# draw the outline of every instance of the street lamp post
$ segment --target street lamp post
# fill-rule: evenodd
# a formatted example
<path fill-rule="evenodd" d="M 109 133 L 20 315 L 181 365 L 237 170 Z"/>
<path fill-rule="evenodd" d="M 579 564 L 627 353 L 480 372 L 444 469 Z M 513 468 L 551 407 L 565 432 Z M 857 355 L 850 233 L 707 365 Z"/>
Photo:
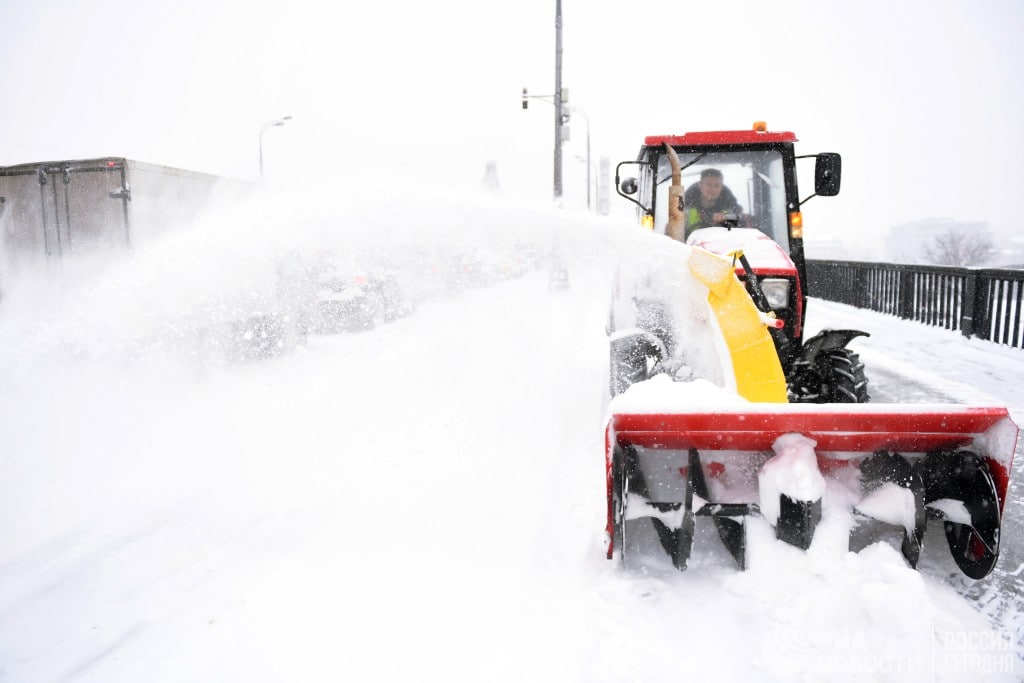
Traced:
<path fill-rule="evenodd" d="M 589 212 L 592 206 L 591 199 L 591 159 L 590 128 L 589 117 L 585 110 L 570 104 L 569 109 L 574 112 L 579 114 L 583 117 L 586 127 L 586 153 L 587 175 L 587 208 Z"/>
<path fill-rule="evenodd" d="M 562 7 L 561 0 L 556 0 L 556 22 L 555 87 L 554 99 L 555 113 L 554 168 L 553 188 L 555 201 L 561 200 L 563 192 L 562 175 L 562 149 L 563 137 L 562 128 L 564 123 L 563 116 L 562 65 Z"/>
<path fill-rule="evenodd" d="M 266 123 L 261 126 L 259 134 L 259 164 L 260 176 L 262 179 L 264 174 L 263 151 L 263 133 L 269 128 L 282 126 L 288 121 L 292 119 L 291 114 L 283 117 Z"/>
<path fill-rule="evenodd" d="M 592 207 L 591 192 L 591 157 L 590 126 L 589 117 L 586 111 L 579 107 L 567 104 L 567 89 L 562 89 L 556 95 L 529 95 L 528 90 L 525 86 L 522 92 L 522 108 L 527 110 L 529 99 L 538 99 L 555 104 L 556 112 L 561 112 L 556 129 L 556 168 L 556 198 L 561 198 L 562 193 L 561 174 L 561 145 L 567 137 L 562 131 L 567 129 L 565 125 L 569 120 L 569 112 L 578 113 L 583 117 L 586 127 L 587 187 L 587 207 L 590 211 Z"/>

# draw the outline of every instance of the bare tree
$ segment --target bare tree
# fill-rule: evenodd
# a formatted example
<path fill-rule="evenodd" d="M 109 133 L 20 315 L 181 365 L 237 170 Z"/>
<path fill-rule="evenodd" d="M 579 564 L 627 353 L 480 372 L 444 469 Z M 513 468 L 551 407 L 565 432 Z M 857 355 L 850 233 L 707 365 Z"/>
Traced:
<path fill-rule="evenodd" d="M 994 252 L 994 245 L 988 233 L 965 230 L 950 229 L 935 238 L 923 247 L 924 255 L 929 262 L 939 265 L 964 267 L 980 264 L 989 258 Z"/>

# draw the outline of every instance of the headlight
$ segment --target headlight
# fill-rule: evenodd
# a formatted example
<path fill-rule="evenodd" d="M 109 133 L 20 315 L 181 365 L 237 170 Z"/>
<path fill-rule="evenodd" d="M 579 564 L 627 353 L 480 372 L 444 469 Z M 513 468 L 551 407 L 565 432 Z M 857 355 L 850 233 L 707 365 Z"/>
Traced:
<path fill-rule="evenodd" d="M 774 278 L 766 278 L 761 281 L 761 287 L 769 304 L 772 309 L 784 309 L 788 307 L 789 301 L 789 291 L 790 283 L 788 279 Z"/>

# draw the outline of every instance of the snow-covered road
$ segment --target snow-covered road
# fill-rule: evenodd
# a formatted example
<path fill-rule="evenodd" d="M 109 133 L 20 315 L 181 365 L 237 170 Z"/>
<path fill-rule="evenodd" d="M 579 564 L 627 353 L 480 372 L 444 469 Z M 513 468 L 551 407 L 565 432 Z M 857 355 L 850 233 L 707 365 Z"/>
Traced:
<path fill-rule="evenodd" d="M 312 337 L 307 345 L 282 358 L 199 374 L 174 359 L 127 360 L 110 351 L 109 322 L 124 307 L 110 307 L 92 322 L 10 315 L 0 321 L 3 381 L 0 392 L 0 680 L 21 681 L 478 681 L 825 680 L 966 680 L 1015 680 L 1020 671 L 1022 537 L 1007 532 L 997 574 L 971 588 L 957 577 L 942 541 L 927 548 L 920 573 L 908 569 L 897 550 L 882 544 L 853 555 L 822 547 L 806 553 L 782 546 L 753 526 L 750 570 L 738 573 L 716 539 L 698 537 L 689 572 L 628 575 L 604 559 L 603 427 L 608 403 L 606 322 L 609 285 L 607 225 L 554 217 L 570 267 L 571 289 L 549 292 L 544 271 L 424 303 L 414 315 L 368 332 Z M 867 328 L 873 337 L 853 342 L 867 365 L 876 400 L 1009 404 L 1018 422 L 1024 418 L 1024 366 L 1020 353 L 835 304 L 812 301 L 808 326 Z M 1019 454 L 1008 514 L 1020 529 Z M 537 219 L 525 210 L 505 224 Z"/>

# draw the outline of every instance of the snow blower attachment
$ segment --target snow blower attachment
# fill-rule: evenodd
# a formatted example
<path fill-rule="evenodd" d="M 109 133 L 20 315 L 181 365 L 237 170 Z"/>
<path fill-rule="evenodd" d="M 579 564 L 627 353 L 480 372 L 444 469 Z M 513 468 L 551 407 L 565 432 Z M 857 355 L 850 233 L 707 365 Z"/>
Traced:
<path fill-rule="evenodd" d="M 811 542 L 827 490 L 844 490 L 843 500 L 854 500 L 853 517 L 892 526 L 902 537 L 902 553 L 912 568 L 918 564 L 927 520 L 941 520 L 955 563 L 968 578 L 981 579 L 991 571 L 998 559 L 1001 518 L 1018 431 L 1005 409 L 956 406 L 755 404 L 665 412 L 644 409 L 643 390 L 617 398 L 606 436 L 607 527 L 609 560 L 616 551 L 625 564 L 636 549 L 633 537 L 647 524 L 678 569 L 686 568 L 693 542 L 696 517 L 711 517 L 722 541 L 741 568 L 745 561 L 745 517 L 758 514 L 774 527 L 777 538 L 806 550 Z M 664 393 L 660 399 L 646 405 L 664 405 Z"/>
<path fill-rule="evenodd" d="M 608 558 L 617 551 L 623 562 L 663 549 L 677 569 L 685 569 L 693 546 L 697 517 L 710 517 L 725 547 L 742 568 L 746 560 L 746 518 L 759 515 L 773 527 L 777 538 L 800 548 L 809 549 L 824 507 L 846 506 L 856 522 L 850 541 L 877 527 L 899 535 L 902 553 L 911 567 L 918 565 L 928 519 L 942 521 L 955 564 L 970 578 L 979 579 L 989 574 L 998 559 L 1000 524 L 1018 431 L 1005 408 L 923 405 L 845 403 L 815 404 L 787 402 L 787 383 L 772 335 L 774 319 L 758 308 L 751 293 L 738 279 L 731 260 L 695 247 L 680 253 L 679 268 L 693 278 L 684 281 L 692 307 L 683 325 L 661 338 L 659 325 L 611 340 L 612 344 L 629 342 L 640 352 L 653 354 L 659 361 L 648 371 L 640 373 L 612 402 L 606 434 L 606 474 Z M 719 373 L 704 363 L 701 374 L 680 377 L 672 361 L 687 365 L 701 355 L 694 350 L 709 334 L 718 340 Z M 675 356 L 663 339 L 674 340 Z"/>

